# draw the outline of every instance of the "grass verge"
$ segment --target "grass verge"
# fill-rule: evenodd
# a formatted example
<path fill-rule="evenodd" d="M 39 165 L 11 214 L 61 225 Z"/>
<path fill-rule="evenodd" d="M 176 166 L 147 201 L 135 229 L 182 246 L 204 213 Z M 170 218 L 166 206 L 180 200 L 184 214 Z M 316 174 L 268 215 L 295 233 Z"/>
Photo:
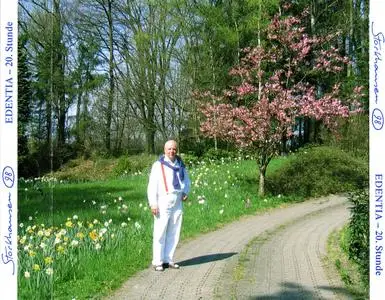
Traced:
<path fill-rule="evenodd" d="M 325 264 L 329 266 L 328 269 L 329 273 L 336 272 L 339 276 L 347 289 L 354 299 L 359 300 L 364 300 L 369 299 L 368 287 L 364 285 L 362 280 L 360 276 L 358 265 L 349 259 L 348 255 L 345 249 L 347 249 L 348 245 L 347 236 L 349 228 L 345 225 L 341 230 L 333 231 L 330 235 L 328 239 L 327 248 L 327 256 L 325 259 Z"/>

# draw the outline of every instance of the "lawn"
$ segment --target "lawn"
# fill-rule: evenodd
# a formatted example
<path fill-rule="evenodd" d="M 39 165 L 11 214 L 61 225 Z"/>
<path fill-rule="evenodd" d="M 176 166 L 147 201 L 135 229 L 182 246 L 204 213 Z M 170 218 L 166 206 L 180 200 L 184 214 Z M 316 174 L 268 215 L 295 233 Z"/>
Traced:
<path fill-rule="evenodd" d="M 152 219 L 147 203 L 146 194 L 148 172 L 138 173 L 109 180 L 78 183 L 61 182 L 50 178 L 21 181 L 19 185 L 19 227 L 18 231 L 19 255 L 19 299 L 85 299 L 108 294 L 111 290 L 115 289 L 136 272 L 148 266 L 151 260 Z M 213 230 L 246 214 L 253 214 L 259 211 L 294 199 L 278 196 L 261 199 L 257 198 L 257 170 L 255 161 L 236 159 L 230 162 L 202 163 L 188 169 L 192 184 L 191 194 L 185 205 L 182 240 Z M 285 159 L 281 158 L 271 163 L 271 170 L 277 169 Z"/>
<path fill-rule="evenodd" d="M 53 177 L 46 177 L 29 180 L 19 180 L 18 215 L 19 220 L 18 237 L 18 291 L 19 299 L 82 299 L 99 298 L 117 288 L 132 275 L 149 266 L 151 260 L 152 238 L 152 216 L 148 207 L 146 193 L 150 164 L 145 170 L 103 180 L 71 182 L 58 180 Z M 308 181 L 314 181 L 310 174 L 316 174 L 317 180 L 323 183 L 321 190 L 311 190 L 308 196 L 338 192 L 361 182 L 367 172 L 364 167 L 354 169 L 361 172 L 347 173 L 345 165 L 366 166 L 367 162 L 358 162 L 348 154 L 324 148 L 320 148 L 287 157 L 279 157 L 271 161 L 266 178 L 273 178 L 275 182 L 270 182 L 270 186 L 279 188 L 276 183 L 287 184 L 288 180 L 294 181 L 290 186 L 293 191 L 285 196 L 274 191 L 274 196 L 258 197 L 258 168 L 255 160 L 232 159 L 206 160 L 190 166 L 188 170 L 192 182 L 192 186 L 188 201 L 184 202 L 184 215 L 181 238 L 183 241 L 205 232 L 212 231 L 245 215 L 252 214 L 290 202 L 305 200 L 304 194 L 294 194 Z M 295 172 L 304 164 L 309 175 L 304 176 Z M 319 173 L 320 167 L 325 172 Z M 312 184 L 313 189 L 319 186 Z M 328 164 L 322 162 L 326 159 Z"/>

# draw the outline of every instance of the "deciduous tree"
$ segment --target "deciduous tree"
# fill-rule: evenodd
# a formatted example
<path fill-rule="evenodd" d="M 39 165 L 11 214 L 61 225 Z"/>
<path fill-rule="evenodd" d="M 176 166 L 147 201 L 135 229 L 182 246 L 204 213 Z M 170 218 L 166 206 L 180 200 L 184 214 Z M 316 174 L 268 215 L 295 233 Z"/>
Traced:
<path fill-rule="evenodd" d="M 279 153 L 282 141 L 282 136 L 292 137 L 296 119 L 300 117 L 309 117 L 322 121 L 324 125 L 332 130 L 336 129 L 336 117 L 347 117 L 352 113 L 357 111 L 359 106 L 357 99 L 361 96 L 361 87 L 356 87 L 350 99 L 342 99 L 339 81 L 319 92 L 317 83 L 314 78 L 322 79 L 324 75 L 335 74 L 343 71 L 343 66 L 348 63 L 348 59 L 340 55 L 338 49 L 332 47 L 323 49 L 323 45 L 330 40 L 333 36 L 322 37 L 310 36 L 305 33 L 305 27 L 302 22 L 308 12 L 304 11 L 299 17 L 290 16 L 284 17 L 276 15 L 267 29 L 267 43 L 263 46 L 243 49 L 244 55 L 239 65 L 230 70 L 230 74 L 238 79 L 238 83 L 218 97 L 208 92 L 202 95 L 216 100 L 217 105 L 207 104 L 202 107 L 202 111 L 206 118 L 201 127 L 202 132 L 207 136 L 220 138 L 235 143 L 241 147 L 254 151 L 257 156 L 259 171 L 259 195 L 265 195 L 264 184 L 267 167 L 272 158 Z"/>

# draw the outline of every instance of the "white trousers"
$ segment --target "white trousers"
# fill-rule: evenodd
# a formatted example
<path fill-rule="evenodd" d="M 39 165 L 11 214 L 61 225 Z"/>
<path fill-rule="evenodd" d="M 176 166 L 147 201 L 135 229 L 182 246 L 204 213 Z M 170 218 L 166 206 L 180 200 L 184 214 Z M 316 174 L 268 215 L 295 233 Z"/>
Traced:
<path fill-rule="evenodd" d="M 163 197 L 159 198 L 158 202 L 159 212 L 158 216 L 154 216 L 153 241 L 153 256 L 152 265 L 161 265 L 164 263 L 174 262 L 173 257 L 179 240 L 182 221 L 182 203 L 181 199 L 182 195 L 181 193 L 173 194 L 169 194 Z"/>

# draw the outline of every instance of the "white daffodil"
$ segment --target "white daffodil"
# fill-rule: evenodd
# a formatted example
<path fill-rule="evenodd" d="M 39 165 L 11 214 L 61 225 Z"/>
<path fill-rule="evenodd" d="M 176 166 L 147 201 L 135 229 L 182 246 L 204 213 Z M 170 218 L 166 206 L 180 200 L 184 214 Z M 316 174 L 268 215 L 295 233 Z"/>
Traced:
<path fill-rule="evenodd" d="M 78 240 L 74 240 L 71 242 L 71 246 L 73 247 L 77 247 L 79 245 L 79 241 Z"/>
<path fill-rule="evenodd" d="M 46 272 L 47 275 L 51 276 L 53 273 L 53 268 L 47 268 L 45 272 Z"/>

